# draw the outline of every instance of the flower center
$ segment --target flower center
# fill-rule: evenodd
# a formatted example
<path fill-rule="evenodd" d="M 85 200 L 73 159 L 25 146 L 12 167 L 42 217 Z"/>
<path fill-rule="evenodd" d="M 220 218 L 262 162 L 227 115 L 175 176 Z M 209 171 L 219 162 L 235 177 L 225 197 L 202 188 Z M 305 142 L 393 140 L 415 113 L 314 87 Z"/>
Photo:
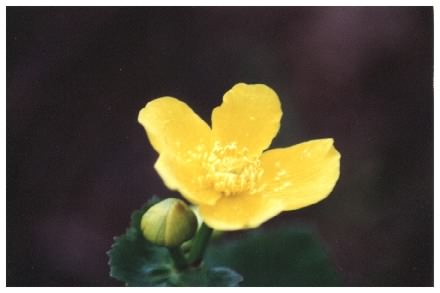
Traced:
<path fill-rule="evenodd" d="M 227 196 L 246 191 L 252 193 L 256 192 L 256 186 L 258 179 L 260 179 L 263 173 L 263 169 L 261 168 L 259 158 L 249 156 L 247 148 L 238 148 L 236 143 L 221 145 L 216 141 L 211 151 L 206 157 L 204 161 L 203 166 L 207 171 L 203 181 L 208 184 L 217 191 Z"/>

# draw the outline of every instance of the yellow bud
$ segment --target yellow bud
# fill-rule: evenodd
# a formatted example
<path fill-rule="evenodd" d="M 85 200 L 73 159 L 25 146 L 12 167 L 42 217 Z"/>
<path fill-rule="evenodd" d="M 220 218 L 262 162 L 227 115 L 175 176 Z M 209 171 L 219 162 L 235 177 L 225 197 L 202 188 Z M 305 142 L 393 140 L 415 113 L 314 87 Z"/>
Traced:
<path fill-rule="evenodd" d="M 189 207 L 181 200 L 174 198 L 168 198 L 154 205 L 146 211 L 141 220 L 141 229 L 145 238 L 155 244 L 168 247 L 175 247 L 192 238 L 197 230 L 197 218 Z"/>

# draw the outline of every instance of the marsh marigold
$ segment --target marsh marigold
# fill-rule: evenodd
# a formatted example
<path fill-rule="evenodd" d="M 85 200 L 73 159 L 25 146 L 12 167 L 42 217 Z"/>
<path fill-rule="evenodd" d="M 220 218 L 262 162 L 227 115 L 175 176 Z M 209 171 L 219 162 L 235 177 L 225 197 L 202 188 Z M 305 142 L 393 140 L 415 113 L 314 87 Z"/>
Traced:
<path fill-rule="evenodd" d="M 232 230 L 255 228 L 283 211 L 296 210 L 315 203 L 327 197 L 334 187 L 339 175 L 340 153 L 333 147 L 333 139 L 329 138 L 312 140 L 289 147 L 266 150 L 279 130 L 282 113 L 280 102 L 276 93 L 266 85 L 238 83 L 224 95 L 222 104 L 212 111 L 212 128 L 196 114 L 184 102 L 172 97 L 162 97 L 149 102 L 139 113 L 138 120 L 143 126 L 153 147 L 160 155 L 154 166 L 168 188 L 179 191 L 187 200 L 198 206 L 201 216 L 208 226 L 218 230 Z"/>

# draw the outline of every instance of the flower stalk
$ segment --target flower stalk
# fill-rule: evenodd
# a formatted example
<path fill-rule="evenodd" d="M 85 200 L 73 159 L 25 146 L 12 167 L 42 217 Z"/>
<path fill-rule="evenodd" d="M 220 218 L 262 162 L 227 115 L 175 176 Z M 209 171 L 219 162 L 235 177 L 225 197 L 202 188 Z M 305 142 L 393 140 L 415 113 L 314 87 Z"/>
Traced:
<path fill-rule="evenodd" d="M 170 255 L 174 262 L 176 269 L 180 270 L 185 269 L 188 265 L 188 263 L 181 250 L 180 247 L 168 247 L 168 248 Z"/>
<path fill-rule="evenodd" d="M 188 263 L 193 266 L 198 266 L 201 262 L 210 240 L 213 230 L 213 229 L 208 226 L 204 223 L 202 223 L 197 234 L 193 241 L 192 247 L 188 258 Z"/>

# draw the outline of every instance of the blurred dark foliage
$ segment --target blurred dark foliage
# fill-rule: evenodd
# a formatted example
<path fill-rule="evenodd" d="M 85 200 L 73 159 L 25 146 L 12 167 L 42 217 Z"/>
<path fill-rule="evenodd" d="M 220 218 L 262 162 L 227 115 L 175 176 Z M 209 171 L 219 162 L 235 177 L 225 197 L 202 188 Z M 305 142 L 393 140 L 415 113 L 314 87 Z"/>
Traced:
<path fill-rule="evenodd" d="M 212 266 L 227 266 L 238 272 L 243 276 L 243 281 L 238 285 L 249 287 L 272 287 L 279 286 L 283 287 L 296 286 L 318 286 L 322 287 L 341 286 L 340 278 L 332 263 L 327 259 L 327 255 L 321 246 L 318 239 L 307 229 L 292 228 L 287 226 L 275 229 L 257 229 L 247 233 L 242 233 L 240 238 L 232 241 L 228 240 L 210 246 L 205 259 L 205 265 Z"/>
<path fill-rule="evenodd" d="M 202 7 L 196 8 L 124 7 L 7 7 L 7 286 L 112 286 L 121 284 L 110 278 L 106 252 L 110 247 L 114 236 L 122 234 L 129 222 L 131 212 L 141 206 L 154 193 L 163 196 L 177 195 L 167 190 L 152 167 L 157 157 L 137 120 L 138 111 L 151 99 L 165 95 L 175 96 L 183 100 L 209 122 L 212 108 L 220 104 L 223 93 L 238 82 L 265 83 L 277 91 L 281 98 L 284 112 L 281 130 L 273 145 L 284 146 L 315 138 L 334 137 L 342 156 L 341 177 L 332 195 L 320 204 L 294 212 L 285 213 L 265 224 L 263 230 L 281 226 L 311 225 L 320 235 L 346 286 L 433 286 L 433 7 L 252 7 Z M 227 237 L 233 238 L 243 234 L 236 232 Z"/>

